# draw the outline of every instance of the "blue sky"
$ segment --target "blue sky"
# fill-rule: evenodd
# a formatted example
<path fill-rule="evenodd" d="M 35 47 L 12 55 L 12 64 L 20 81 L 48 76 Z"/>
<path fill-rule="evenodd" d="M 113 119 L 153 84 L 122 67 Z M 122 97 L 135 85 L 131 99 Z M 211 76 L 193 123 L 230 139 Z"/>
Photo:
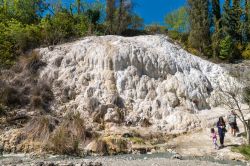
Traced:
<path fill-rule="evenodd" d="M 164 18 L 166 14 L 186 4 L 186 0 L 133 0 L 136 6 L 135 7 L 134 11 L 144 19 L 145 24 L 149 24 L 154 23 L 164 24 Z M 63 0 L 61 1 L 65 4 L 71 4 L 69 3 L 76 1 L 74 0 Z M 93 0 L 86 0 L 89 1 L 95 1 Z M 54 1 L 52 0 L 47 0 L 50 1 Z M 100 1 L 104 1 L 106 0 L 102 0 Z M 220 0 L 222 1 L 224 0 Z"/>
<path fill-rule="evenodd" d="M 154 23 L 158 23 L 163 24 L 164 22 L 164 18 L 167 13 L 172 11 L 186 4 L 186 0 L 135 0 L 136 5 L 135 12 L 141 16 L 144 19 L 145 23 L 145 24 Z"/>
<path fill-rule="evenodd" d="M 164 24 L 164 18 L 167 13 L 172 11 L 180 7 L 181 6 L 185 5 L 186 1 L 187 0 L 133 0 L 135 4 L 135 7 L 134 12 L 141 16 L 144 20 L 145 24 L 156 23 Z M 67 5 L 75 1 L 76 0 L 61 0 L 63 4 Z M 47 0 L 50 2 L 56 0 Z M 93 0 L 87 0 L 90 1 L 95 1 Z M 101 0 L 103 1 L 105 0 Z"/>

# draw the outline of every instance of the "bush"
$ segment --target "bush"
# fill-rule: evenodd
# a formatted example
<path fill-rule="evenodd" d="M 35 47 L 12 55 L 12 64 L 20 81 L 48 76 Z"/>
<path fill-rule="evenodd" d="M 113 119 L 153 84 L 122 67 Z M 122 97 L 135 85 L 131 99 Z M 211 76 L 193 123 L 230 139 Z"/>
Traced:
<path fill-rule="evenodd" d="M 83 16 L 78 16 L 74 18 L 73 14 L 72 16 L 68 11 L 63 11 L 56 13 L 53 17 L 49 16 L 45 17 L 41 22 L 40 25 L 42 29 L 42 33 L 43 43 L 47 44 L 47 45 L 60 43 L 62 42 L 86 33 L 87 29 L 86 22 L 87 22 L 87 18 Z"/>
<path fill-rule="evenodd" d="M 16 56 L 28 50 L 36 47 L 40 45 L 40 41 L 41 37 L 40 29 L 38 26 L 32 25 L 26 25 L 19 22 L 16 20 L 12 19 L 8 21 L 0 24 L 0 55 L 1 53 L 0 60 L 0 67 L 8 66 L 13 64 Z"/>
<path fill-rule="evenodd" d="M 70 155 L 75 154 L 79 154 L 79 147 L 80 143 L 85 142 L 86 136 L 86 132 L 84 124 L 84 120 L 81 118 L 79 113 L 70 113 L 64 117 L 64 119 L 60 126 L 57 128 L 49 140 L 48 149 L 59 154 L 66 154 Z"/>
<path fill-rule="evenodd" d="M 220 54 L 219 58 L 220 58 L 224 60 L 228 59 L 232 59 L 234 51 L 234 47 L 232 38 L 230 36 L 226 36 L 225 38 L 220 41 Z"/>
<path fill-rule="evenodd" d="M 25 61 L 26 66 L 26 70 L 27 68 L 31 73 L 32 74 L 37 74 L 38 71 L 41 67 L 46 66 L 46 63 L 40 60 L 40 56 L 37 52 L 33 51 L 32 51 L 30 55 L 29 54 L 27 58 L 26 59 L 26 63 Z"/>
<path fill-rule="evenodd" d="M 145 144 L 145 142 L 142 138 L 138 137 L 132 137 L 128 139 L 134 144 Z"/>
<path fill-rule="evenodd" d="M 45 82 L 38 82 L 36 86 L 34 87 L 32 96 L 31 97 L 31 104 L 32 108 L 40 108 L 47 112 L 49 111 L 49 107 L 52 100 L 53 102 L 54 96 L 54 95 L 50 88 L 50 86 Z"/>
<path fill-rule="evenodd" d="M 0 103 L 4 104 L 3 105 L 11 107 L 14 106 L 22 105 L 21 99 L 20 96 L 19 91 L 13 87 L 7 85 L 4 87 L 2 87 L 0 94 Z"/>
<path fill-rule="evenodd" d="M 246 47 L 242 53 L 243 58 L 246 59 L 250 59 L 250 42 Z"/>
<path fill-rule="evenodd" d="M 27 138 L 29 138 L 33 140 L 39 140 L 44 142 L 48 141 L 49 138 L 51 133 L 53 132 L 59 123 L 59 121 L 55 118 L 51 116 L 47 115 L 46 115 L 39 117 L 35 117 L 30 120 L 28 124 L 27 124 L 23 130 L 25 135 L 27 135 Z"/>
<path fill-rule="evenodd" d="M 154 34 L 167 34 L 167 30 L 165 26 L 162 26 L 158 24 L 150 24 L 152 25 L 147 25 L 145 28 L 146 32 L 148 32 L 148 33 L 153 35 Z"/>

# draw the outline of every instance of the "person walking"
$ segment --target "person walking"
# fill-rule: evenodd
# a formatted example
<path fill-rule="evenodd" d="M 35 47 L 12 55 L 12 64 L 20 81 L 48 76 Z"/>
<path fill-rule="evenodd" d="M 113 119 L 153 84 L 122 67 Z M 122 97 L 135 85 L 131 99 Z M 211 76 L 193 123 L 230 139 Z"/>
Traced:
<path fill-rule="evenodd" d="M 225 134 L 227 130 L 226 129 L 226 125 L 224 120 L 223 117 L 219 117 L 219 121 L 217 123 L 218 132 L 220 140 L 220 144 L 221 146 L 219 147 L 223 148 L 224 146 L 224 142 Z"/>
<path fill-rule="evenodd" d="M 214 146 L 215 149 L 219 149 L 219 147 L 217 143 L 217 133 L 216 133 L 214 128 L 211 128 L 211 136 Z"/>
<path fill-rule="evenodd" d="M 231 111 L 230 115 L 228 117 L 228 122 L 231 128 L 231 134 L 234 136 L 236 136 L 237 128 L 236 117 L 236 113 L 233 111 Z"/>

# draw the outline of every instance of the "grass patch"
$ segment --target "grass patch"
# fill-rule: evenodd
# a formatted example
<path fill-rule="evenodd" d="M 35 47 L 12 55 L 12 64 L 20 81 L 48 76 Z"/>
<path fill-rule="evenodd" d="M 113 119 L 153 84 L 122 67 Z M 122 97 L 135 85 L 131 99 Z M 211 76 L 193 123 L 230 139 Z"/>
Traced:
<path fill-rule="evenodd" d="M 250 146 L 248 145 L 240 145 L 242 146 L 234 147 L 231 149 L 233 150 L 231 151 L 240 153 L 245 156 L 247 160 L 250 160 Z"/>
<path fill-rule="evenodd" d="M 130 140 L 128 141 L 130 141 L 134 144 L 138 144 L 143 145 L 145 144 L 145 142 L 142 138 L 138 137 L 132 137 L 128 139 Z"/>
<path fill-rule="evenodd" d="M 24 131 L 24 132 L 27 136 L 29 138 L 32 140 L 46 141 L 49 139 L 50 135 L 55 129 L 59 123 L 59 121 L 55 118 L 49 115 L 45 115 L 40 117 L 35 117 L 25 126 Z"/>
<path fill-rule="evenodd" d="M 108 149 L 109 154 L 116 154 L 127 153 L 128 148 L 128 144 L 127 140 L 118 136 L 107 136 L 109 137 L 104 137 L 103 140 L 107 143 Z"/>
<path fill-rule="evenodd" d="M 65 116 L 62 122 L 59 127 L 55 130 L 50 138 L 47 146 L 48 150 L 54 152 L 58 154 L 77 155 L 80 153 L 79 148 L 80 144 L 85 142 L 86 140 L 86 131 L 84 123 L 84 120 L 80 117 L 80 113 L 69 113 L 69 114 Z"/>

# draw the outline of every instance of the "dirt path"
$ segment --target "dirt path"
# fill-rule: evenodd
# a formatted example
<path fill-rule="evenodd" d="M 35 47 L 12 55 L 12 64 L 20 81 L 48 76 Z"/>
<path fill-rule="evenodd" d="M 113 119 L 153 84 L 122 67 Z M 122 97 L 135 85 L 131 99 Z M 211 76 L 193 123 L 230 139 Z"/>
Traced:
<path fill-rule="evenodd" d="M 177 137 L 170 141 L 169 144 L 174 147 L 176 147 L 174 150 L 182 155 L 187 156 L 211 156 L 220 159 L 240 160 L 244 160 L 244 156 L 240 154 L 232 152 L 231 149 L 233 146 L 237 146 L 242 144 L 244 141 L 242 137 L 233 137 L 230 132 L 227 132 L 225 138 L 225 147 L 221 149 L 218 150 L 214 149 L 214 147 L 212 141 L 210 137 L 210 130 L 209 128 L 205 129 L 205 130 L 190 134 Z M 219 145 L 219 140 L 217 142 Z"/>

